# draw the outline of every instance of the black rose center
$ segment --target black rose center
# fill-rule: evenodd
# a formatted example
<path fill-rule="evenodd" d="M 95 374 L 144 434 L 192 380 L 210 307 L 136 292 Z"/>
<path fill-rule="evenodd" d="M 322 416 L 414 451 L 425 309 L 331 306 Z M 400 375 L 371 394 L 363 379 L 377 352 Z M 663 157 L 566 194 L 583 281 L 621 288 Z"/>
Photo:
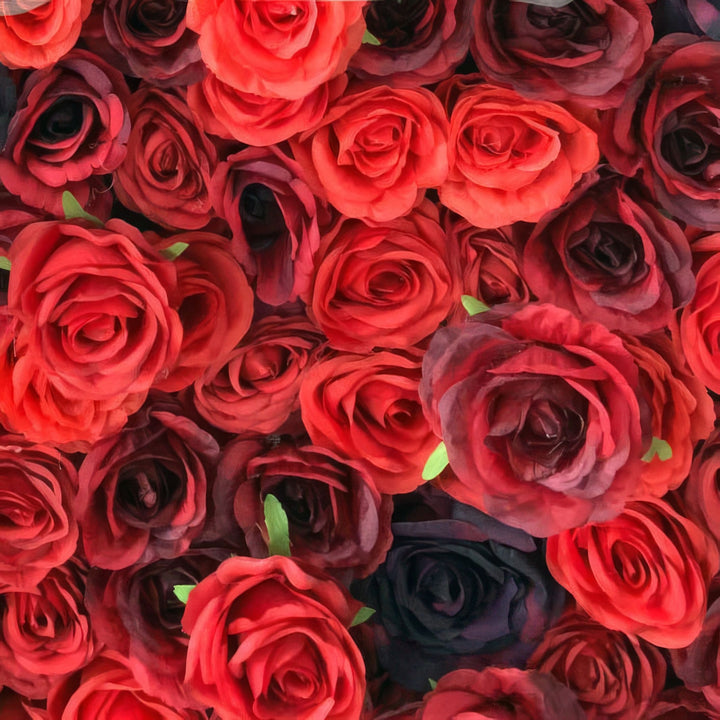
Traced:
<path fill-rule="evenodd" d="M 185 16 L 187 0 L 149 0 L 144 2 L 141 0 L 130 7 L 127 14 L 127 27 L 138 36 L 165 37 L 173 34 Z"/>
<path fill-rule="evenodd" d="M 82 128 L 86 107 L 81 99 L 73 97 L 61 97 L 49 108 L 40 115 L 33 128 L 30 139 L 46 144 L 53 144 L 61 142 L 78 134 Z"/>
<path fill-rule="evenodd" d="M 119 479 L 116 491 L 116 503 L 125 515 L 143 524 L 152 522 L 171 503 L 181 494 L 183 485 L 180 477 L 160 462 L 154 462 L 137 468 L 127 468 Z"/>
<path fill-rule="evenodd" d="M 413 42 L 419 27 L 427 15 L 430 4 L 429 0 L 378 0 L 369 4 L 366 14 L 366 22 L 369 32 L 379 40 L 385 46 L 392 48 L 401 48 Z"/>
<path fill-rule="evenodd" d="M 246 241 L 253 252 L 263 252 L 273 247 L 277 241 L 285 237 L 288 231 L 283 214 L 271 189 L 261 183 L 252 183 L 245 187 L 242 192 L 239 203 L 241 222 Z"/>

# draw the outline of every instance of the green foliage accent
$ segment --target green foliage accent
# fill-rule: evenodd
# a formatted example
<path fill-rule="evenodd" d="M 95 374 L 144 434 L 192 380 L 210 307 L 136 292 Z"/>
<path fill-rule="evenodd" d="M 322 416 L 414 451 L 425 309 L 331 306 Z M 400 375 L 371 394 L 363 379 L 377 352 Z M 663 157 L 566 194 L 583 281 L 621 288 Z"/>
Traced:
<path fill-rule="evenodd" d="M 364 606 L 357 612 L 351 624 L 351 628 L 352 627 L 359 625 L 365 622 L 377 612 L 372 608 Z"/>
<path fill-rule="evenodd" d="M 422 471 L 422 479 L 427 481 L 433 479 L 439 475 L 445 468 L 449 464 L 449 460 L 445 443 L 442 440 L 437 447 L 433 451 L 429 457 Z"/>
<path fill-rule="evenodd" d="M 64 215 L 66 220 L 81 219 L 86 220 L 101 228 L 104 224 L 100 219 L 86 212 L 79 203 L 70 191 L 64 191 L 62 195 L 62 206 Z"/>
<path fill-rule="evenodd" d="M 173 588 L 173 593 L 180 602 L 187 604 L 189 595 L 192 590 L 197 586 L 195 585 L 185 584 L 187 585 L 175 585 Z"/>
<path fill-rule="evenodd" d="M 642 456 L 642 461 L 649 462 L 657 455 L 660 461 L 666 461 L 672 457 L 672 448 L 666 441 L 654 436 L 653 437 L 649 450 Z"/>
<path fill-rule="evenodd" d="M 265 497 L 264 504 L 264 513 L 265 523 L 268 534 L 268 549 L 271 555 L 280 555 L 290 557 L 289 527 L 287 515 L 279 500 L 273 494 L 269 494 Z"/>
<path fill-rule="evenodd" d="M 381 41 L 366 29 L 362 39 L 362 43 L 377 46 L 381 46 Z"/>
<path fill-rule="evenodd" d="M 473 316 L 490 310 L 489 306 L 477 299 L 469 295 L 461 295 L 461 301 L 469 316 Z"/>
<path fill-rule="evenodd" d="M 435 689 L 437 685 L 437 681 L 432 679 L 429 679 L 428 682 L 431 689 L 431 690 L 435 690 Z"/>
<path fill-rule="evenodd" d="M 9 271 L 11 270 L 11 262 L 9 258 L 5 256 L 0 256 L 0 270 L 4 270 Z"/>
<path fill-rule="evenodd" d="M 184 242 L 176 242 L 168 247 L 163 249 L 160 251 L 163 256 L 169 260 L 173 261 L 183 253 L 189 246 L 189 244 Z"/>

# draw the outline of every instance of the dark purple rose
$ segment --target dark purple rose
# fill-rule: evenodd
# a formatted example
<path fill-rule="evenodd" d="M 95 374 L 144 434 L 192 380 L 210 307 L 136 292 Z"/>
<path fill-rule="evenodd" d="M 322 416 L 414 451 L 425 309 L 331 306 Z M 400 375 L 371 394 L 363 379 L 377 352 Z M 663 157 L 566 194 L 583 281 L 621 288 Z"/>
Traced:
<path fill-rule="evenodd" d="M 522 665 L 562 609 L 566 594 L 553 580 L 545 566 L 543 543 L 517 529 L 511 528 L 468 506 L 458 503 L 440 491 L 426 486 L 413 493 L 396 497 L 392 528 L 394 540 L 385 562 L 371 577 L 353 586 L 354 595 L 378 612 L 375 616 L 379 657 L 393 680 L 415 690 L 428 690 L 428 678 L 437 678 L 459 667 L 481 668 L 491 664 Z"/>

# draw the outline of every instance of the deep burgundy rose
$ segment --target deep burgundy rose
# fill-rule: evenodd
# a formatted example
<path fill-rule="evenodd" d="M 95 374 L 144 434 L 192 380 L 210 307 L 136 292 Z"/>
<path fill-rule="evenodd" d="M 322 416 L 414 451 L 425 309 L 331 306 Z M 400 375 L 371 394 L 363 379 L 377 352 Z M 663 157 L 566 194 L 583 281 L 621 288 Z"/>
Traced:
<path fill-rule="evenodd" d="M 524 671 L 511 668 L 498 668 L 490 667 L 480 672 L 468 669 L 452 672 L 439 680 L 435 689 L 426 695 L 423 705 L 417 713 L 416 720 L 451 720 L 461 718 L 469 720 L 496 717 L 504 719 L 516 718 L 524 720 L 583 720 L 586 716 L 572 692 L 549 675 L 532 671 Z"/>
<path fill-rule="evenodd" d="M 292 556 L 347 580 L 368 575 L 382 562 L 392 540 L 390 532 L 391 499 L 377 491 L 368 472 L 359 463 L 342 459 L 332 451 L 317 446 L 283 442 L 267 450 L 260 441 L 239 441 L 229 444 L 223 451 L 213 492 L 216 514 L 216 531 L 220 537 L 228 537 L 239 526 L 251 555 L 264 558 L 268 553 L 268 536 L 264 526 L 264 500 L 270 493 L 278 499 L 287 515 Z"/>
<path fill-rule="evenodd" d="M 26 697 L 38 699 L 46 697 L 51 686 L 63 677 L 85 666 L 95 653 L 97 646 L 93 632 L 91 616 L 84 603 L 85 578 L 86 568 L 78 561 L 72 559 L 64 565 L 54 568 L 33 589 L 21 590 L 8 589 L 0 594 L 0 622 L 2 629 L 0 644 L 0 682 Z"/>
<path fill-rule="evenodd" d="M 708 585 L 718 569 L 719 557 L 716 544 L 699 526 L 672 508 L 668 502 L 654 498 L 631 501 L 619 516 L 611 520 L 564 531 L 547 540 L 547 563 L 553 575 L 573 596 L 581 608 L 608 629 L 634 634 L 660 647 L 679 648 L 688 646 L 700 633 L 706 608 Z"/>
<path fill-rule="evenodd" d="M 178 558 L 160 560 L 115 571 L 92 568 L 89 572 L 86 601 L 93 620 L 93 626 L 99 640 L 125 657 L 134 676 L 145 692 L 174 707 L 192 707 L 196 705 L 183 685 L 188 638 L 180 629 L 184 606 L 172 591 L 176 585 L 194 585 L 214 571 L 221 562 L 229 556 L 229 550 L 211 549 L 190 549 Z"/>
<path fill-rule="evenodd" d="M 145 563 L 158 558 L 172 558 L 183 554 L 202 529 L 205 520 L 207 484 L 219 456 L 219 449 L 215 440 L 183 414 L 181 406 L 173 399 L 154 393 L 146 406 L 133 416 L 120 433 L 95 443 L 83 461 L 78 474 L 79 489 L 76 504 L 85 555 L 92 566 L 119 570 L 138 562 Z"/>
<path fill-rule="evenodd" d="M 603 114 L 599 139 L 602 151 L 616 170 L 630 176 L 640 172 L 661 207 L 688 224 L 707 230 L 720 230 L 720 180 L 716 163 L 720 155 L 720 44 L 710 41 L 699 41 L 691 35 L 674 34 L 661 39 L 654 47 L 646 68 L 632 85 L 618 108 Z"/>
<path fill-rule="evenodd" d="M 595 177 L 595 182 L 583 183 L 560 209 L 545 216 L 535 227 L 522 251 L 522 270 L 527 283 L 540 300 L 566 307 L 585 319 L 601 322 L 608 328 L 640 334 L 667 326 L 675 310 L 690 301 L 695 288 L 689 243 L 680 227 L 661 213 L 649 199 L 618 176 L 602 179 Z"/>
<path fill-rule="evenodd" d="M 71 191 L 82 206 L 102 215 L 109 214 L 110 197 L 103 176 L 115 170 L 124 159 L 130 130 L 130 119 L 127 108 L 130 93 L 122 74 L 98 57 L 84 50 L 74 50 L 50 68 L 33 72 L 23 84 L 16 112 L 10 122 L 6 144 L 0 158 L 0 181 L 11 192 L 17 195 L 29 206 L 41 208 L 57 216 L 63 217 L 61 197 L 63 191 Z"/>
<path fill-rule="evenodd" d="M 426 199 L 420 206 L 403 217 L 384 222 L 341 220 L 323 238 L 316 257 L 308 314 L 323 331 L 332 347 L 353 352 L 369 352 L 376 347 L 406 348 L 416 344 L 432 334 L 458 302 L 460 297 L 458 258 L 439 221 L 437 208 Z"/>
<path fill-rule="evenodd" d="M 638 73 L 653 39 L 650 9 L 645 0 L 591 0 L 551 6 L 506 0 L 478 0 L 474 5 L 472 54 L 481 72 L 493 82 L 510 85 L 525 96 L 557 101 L 571 99 L 596 107 L 612 107 L 621 103 L 628 82 Z"/>
<path fill-rule="evenodd" d="M 441 329 L 434 335 L 424 359 L 420 393 L 426 413 L 437 435 L 444 440 L 454 476 L 440 482 L 441 486 L 453 496 L 510 525 L 521 528 L 537 536 L 549 536 L 563 529 L 615 516 L 637 488 L 644 447 L 638 393 L 638 369 L 619 338 L 597 323 L 583 323 L 566 311 L 550 305 L 532 304 L 525 306 L 496 306 L 497 310 L 474 316 L 463 326 Z"/>
<path fill-rule="evenodd" d="M 300 404 L 303 423 L 314 444 L 328 448 L 345 457 L 359 460 L 367 467 L 376 486 L 381 493 L 392 494 L 411 491 L 423 482 L 421 475 L 426 460 L 437 445 L 437 440 L 423 414 L 418 393 L 421 363 L 420 354 L 386 350 L 368 355 L 338 353 L 319 360 L 308 370 L 300 389 Z"/>
<path fill-rule="evenodd" d="M 528 667 L 554 676 L 574 692 L 587 714 L 588 720 L 646 720 L 648 708 L 652 705 L 665 684 L 666 661 L 658 649 L 637 637 L 606 628 L 580 611 L 574 609 L 565 613 L 558 623 L 548 631 L 529 662 Z"/>
<path fill-rule="evenodd" d="M 707 701 L 702 694 L 692 692 L 683 687 L 677 687 L 667 691 L 661 695 L 657 702 L 651 709 L 648 716 L 649 720 L 720 720 L 720 712 L 715 710 Z"/>
<path fill-rule="evenodd" d="M 341 586 L 310 566 L 301 566 L 290 558 L 275 556 L 265 559 L 234 557 L 223 562 L 219 569 L 191 590 L 183 619 L 183 628 L 190 636 L 185 681 L 198 700 L 212 706 L 223 717 L 244 717 L 250 720 L 291 717 L 295 720 L 347 720 L 360 717 L 365 691 L 363 659 L 347 630 L 359 607 Z"/>
<path fill-rule="evenodd" d="M 256 291 L 259 299 L 270 305 L 281 305 L 307 293 L 313 268 L 313 258 L 320 242 L 318 215 L 322 210 L 306 182 L 305 174 L 300 165 L 278 148 L 249 148 L 229 156 L 226 161 L 219 164 L 213 176 L 210 191 L 213 204 L 218 215 L 227 221 L 233 234 L 232 248 L 235 255 L 251 278 L 256 281 Z"/>
<path fill-rule="evenodd" d="M 165 227 L 193 230 L 206 226 L 213 216 L 208 186 L 217 161 L 217 150 L 196 124 L 182 91 L 162 90 L 149 85 L 142 85 L 130 98 L 129 109 L 133 126 L 128 141 L 126 159 L 114 174 L 114 189 L 120 202 L 132 211 L 140 212 L 151 220 Z"/>
<path fill-rule="evenodd" d="M 561 612 L 566 595 L 552 578 L 545 564 L 543 544 L 520 530 L 506 526 L 473 508 L 456 502 L 442 492 L 425 487 L 410 495 L 394 497 L 395 505 L 392 527 L 394 540 L 386 560 L 369 579 L 352 585 L 353 594 L 376 611 L 378 658 L 393 680 L 416 691 L 428 690 L 428 678 L 436 678 L 460 667 L 480 669 L 489 665 L 523 666 L 533 649 Z"/>
<path fill-rule="evenodd" d="M 386 82 L 393 85 L 411 86 L 432 84 L 448 77 L 467 55 L 472 31 L 472 2 L 465 0 L 377 0 L 365 6 L 365 18 L 368 31 L 379 41 L 379 45 L 364 43 L 350 60 L 351 71 L 360 78 Z"/>

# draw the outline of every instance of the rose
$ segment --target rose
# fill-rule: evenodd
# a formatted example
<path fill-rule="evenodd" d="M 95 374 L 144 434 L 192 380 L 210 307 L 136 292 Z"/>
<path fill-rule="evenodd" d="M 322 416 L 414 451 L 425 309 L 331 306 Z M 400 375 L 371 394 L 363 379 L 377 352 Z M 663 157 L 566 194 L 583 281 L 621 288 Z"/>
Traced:
<path fill-rule="evenodd" d="M 251 720 L 292 716 L 294 720 L 324 717 L 328 720 L 347 720 L 360 717 L 365 689 L 364 668 L 361 654 L 346 629 L 359 607 L 340 586 L 311 567 L 305 567 L 286 557 L 274 556 L 266 559 L 235 557 L 228 559 L 191 591 L 183 618 L 183 629 L 190 635 L 185 682 L 198 700 L 212 706 L 223 717 L 243 716 Z"/>
<path fill-rule="evenodd" d="M 543 544 L 523 532 L 506 526 L 468 506 L 459 504 L 440 491 L 424 487 L 409 496 L 396 496 L 392 528 L 394 540 L 386 560 L 370 578 L 353 586 L 353 593 L 368 606 L 378 610 L 373 620 L 382 630 L 378 633 L 378 651 L 381 663 L 394 681 L 418 691 L 427 690 L 428 678 L 436 678 L 459 667 L 481 668 L 489 665 L 522 666 L 536 645 L 561 612 L 566 595 L 553 580 L 545 564 Z"/>
<path fill-rule="evenodd" d="M 621 340 L 598 323 L 583 323 L 568 312 L 550 305 L 533 304 L 522 307 L 497 305 L 494 311 L 474 316 L 463 326 L 442 329 L 435 333 L 424 359 L 420 396 L 435 433 L 443 438 L 454 476 L 440 480 L 440 486 L 460 501 L 470 504 L 501 521 L 541 537 L 591 521 L 613 517 L 637 488 L 644 446 L 638 398 L 638 370 Z"/>
<path fill-rule="evenodd" d="M 375 347 L 410 347 L 432 334 L 457 302 L 460 294 L 457 257 L 440 224 L 436 207 L 426 200 L 407 216 L 382 223 L 342 220 L 324 236 L 316 257 L 308 315 L 322 330 L 333 348 L 358 352 L 369 352 Z"/>
<path fill-rule="evenodd" d="M 310 190 L 300 165 L 278 148 L 271 147 L 266 149 L 251 148 L 229 155 L 225 162 L 220 163 L 213 175 L 210 187 L 211 199 L 217 214 L 228 222 L 233 235 L 232 250 L 250 277 L 255 280 L 258 298 L 267 304 L 280 305 L 307 293 L 313 266 L 313 258 L 320 242 L 319 217 L 322 217 L 322 208 Z"/>
<path fill-rule="evenodd" d="M 178 558 L 160 560 L 115 571 L 92 568 L 88 577 L 86 601 L 98 639 L 110 648 L 126 657 L 133 674 L 145 692 L 174 707 L 191 707 L 195 705 L 183 684 L 188 638 L 180 629 L 184 605 L 172 592 L 176 585 L 194 585 L 215 570 L 221 561 L 229 556 L 229 551 L 216 548 L 188 550 Z"/>
<path fill-rule="evenodd" d="M 277 97 L 295 100 L 306 96 L 322 84 L 345 71 L 349 59 L 360 46 L 365 27 L 362 15 L 363 2 L 328 3 L 304 0 L 279 6 L 258 2 L 237 3 L 226 0 L 189 0 L 186 19 L 187 26 L 199 34 L 199 44 L 203 61 L 220 80 L 241 91 L 265 97 Z M 238 46 L 246 48 L 247 52 L 237 53 Z"/>
<path fill-rule="evenodd" d="M 571 593 L 581 608 L 607 628 L 634 634 L 660 647 L 675 648 L 687 646 L 696 638 L 701 629 L 706 607 L 708 584 L 718 569 L 719 557 L 716 545 L 698 526 L 675 510 L 667 502 L 654 498 L 631 501 L 619 516 L 606 522 L 565 531 L 548 539 L 547 550 L 548 567 L 557 580 Z"/>
<path fill-rule="evenodd" d="M 450 720 L 454 719 L 481 720 L 486 717 L 519 718 L 530 720 L 555 720 L 560 717 L 569 720 L 583 720 L 585 715 L 573 694 L 551 676 L 532 671 L 524 671 L 511 668 L 498 668 L 490 667 L 480 672 L 468 669 L 458 670 L 447 675 L 439 680 L 435 689 L 426 695 L 423 705 L 417 713 L 416 720 Z"/>
<path fill-rule="evenodd" d="M 115 172 L 114 189 L 120 202 L 127 207 L 166 227 L 194 230 L 204 227 L 213 217 L 208 187 L 217 159 L 217 152 L 213 144 L 197 126 L 182 91 L 161 90 L 146 84 L 132 94 L 129 105 L 132 127 L 128 142 L 126 159 Z"/>
<path fill-rule="evenodd" d="M 251 555 L 264 558 L 268 552 L 268 539 L 264 529 L 264 500 L 270 494 L 276 497 L 287 514 L 292 556 L 344 579 L 368 576 L 382 561 L 391 543 L 390 522 L 392 503 L 388 496 L 381 496 L 368 473 L 359 463 L 343 460 L 334 453 L 321 447 L 285 441 L 266 450 L 259 441 L 234 441 L 224 448 L 212 496 L 217 511 L 216 531 L 220 537 L 227 537 L 239 526 Z"/>
<path fill-rule="evenodd" d="M 5 12 L 0 15 L 0 63 L 13 68 L 41 68 L 53 65 L 74 46 L 79 36 L 82 23 L 89 15 L 92 5 L 92 0 L 49 0 L 45 2 L 36 2 L 18 1 L 14 3 L 18 9 L 27 8 L 26 12 Z"/>
<path fill-rule="evenodd" d="M 662 694 L 656 704 L 652 707 L 648 716 L 652 720 L 720 720 L 720 714 L 707 701 L 702 694 L 690 692 L 685 687 L 675 687 Z"/>
<path fill-rule="evenodd" d="M 694 457 L 687 479 L 680 489 L 689 517 L 708 532 L 716 541 L 720 548 L 720 530 L 716 521 L 717 514 L 720 510 L 720 489 L 717 482 L 718 474 L 720 467 L 720 429 L 714 429 L 699 447 Z"/>
<path fill-rule="evenodd" d="M 547 214 L 535 227 L 522 251 L 522 268 L 527 283 L 541 301 L 549 301 L 573 311 L 584 318 L 601 322 L 608 328 L 640 334 L 667 326 L 677 308 L 687 304 L 694 292 L 690 248 L 684 233 L 676 223 L 664 216 L 644 194 L 620 177 L 598 178 L 582 184 L 559 210 Z"/>
<path fill-rule="evenodd" d="M 382 222 L 404 215 L 423 200 L 425 189 L 440 185 L 447 177 L 447 121 L 440 102 L 431 92 L 423 88 L 403 89 L 379 85 L 367 87 L 359 84 L 331 105 L 319 126 L 290 140 L 293 153 L 306 172 L 315 193 L 326 199 L 345 216 Z"/>
<path fill-rule="evenodd" d="M 122 74 L 96 56 L 84 50 L 74 50 L 50 68 L 33 72 L 22 86 L 17 111 L 10 122 L 7 140 L 0 159 L 0 180 L 9 191 L 17 195 L 28 205 L 41 208 L 59 216 L 63 215 L 61 197 L 63 191 L 71 191 L 83 207 L 100 202 L 102 212 L 109 212 L 109 208 L 103 208 L 104 197 L 97 195 L 103 188 L 102 175 L 114 171 L 125 157 L 126 145 L 130 131 L 130 120 L 127 108 L 130 93 Z"/>
<path fill-rule="evenodd" d="M 437 93 L 445 100 L 450 116 L 450 133 L 448 143 L 449 174 L 439 189 L 440 202 L 475 225 L 484 228 L 497 228 L 521 220 L 535 223 L 547 212 L 560 206 L 582 174 L 594 168 L 599 158 L 595 133 L 560 106 L 542 100 L 529 100 L 511 90 L 480 83 L 465 86 L 451 78 L 440 86 Z"/>
<path fill-rule="evenodd" d="M 0 643 L 0 681 L 25 696 L 38 699 L 46 697 L 50 687 L 64 676 L 85 666 L 96 652 L 96 644 L 91 625 L 91 617 L 84 604 L 85 575 L 86 570 L 80 562 L 71 560 L 64 565 L 54 568 L 33 589 L 21 590 L 7 589 L 0 594 L 0 621 L 2 625 L 2 639 Z"/>
<path fill-rule="evenodd" d="M 620 104 L 628 83 L 641 68 L 645 54 L 653 40 L 652 16 L 645 0 L 601 0 L 597 2 L 548 6 L 513 2 L 508 0 L 480 0 L 474 6 L 472 54 L 481 72 L 493 82 L 510 85 L 524 96 L 556 101 L 571 99 L 596 107 L 612 107 Z"/>
<path fill-rule="evenodd" d="M 364 43 L 351 59 L 350 66 L 354 74 L 363 79 L 386 80 L 388 84 L 410 86 L 432 84 L 448 77 L 466 56 L 469 48 L 472 28 L 471 21 L 472 3 L 465 0 L 431 0 L 421 3 L 415 3 L 410 0 L 378 0 L 367 5 L 365 11 L 365 18 L 369 32 L 379 41 L 378 45 Z"/>
<path fill-rule="evenodd" d="M 652 705 L 665 684 L 666 662 L 661 652 L 650 644 L 634 636 L 608 629 L 576 610 L 570 610 L 548 631 L 528 663 L 529 668 L 552 675 L 575 693 L 590 719 L 599 718 L 606 720 L 646 720 L 648 708 Z"/>
<path fill-rule="evenodd" d="M 71 462 L 58 451 L 47 446 L 28 443 L 17 437 L 3 435 L 0 446 L 0 518 L 0 589 L 31 590 L 53 569 L 61 565 L 73 555 L 77 546 L 78 529 L 73 506 L 77 485 L 77 475 Z"/>
<path fill-rule="evenodd" d="M 423 415 L 418 392 L 420 377 L 420 357 L 417 351 L 406 353 L 388 350 L 366 355 L 336 353 L 319 360 L 308 370 L 300 388 L 300 402 L 302 421 L 313 443 L 330 449 L 345 457 L 359 460 L 367 467 L 378 490 L 382 493 L 393 494 L 412 490 L 423 482 L 421 473 L 426 460 L 437 445 L 437 440 Z"/>

